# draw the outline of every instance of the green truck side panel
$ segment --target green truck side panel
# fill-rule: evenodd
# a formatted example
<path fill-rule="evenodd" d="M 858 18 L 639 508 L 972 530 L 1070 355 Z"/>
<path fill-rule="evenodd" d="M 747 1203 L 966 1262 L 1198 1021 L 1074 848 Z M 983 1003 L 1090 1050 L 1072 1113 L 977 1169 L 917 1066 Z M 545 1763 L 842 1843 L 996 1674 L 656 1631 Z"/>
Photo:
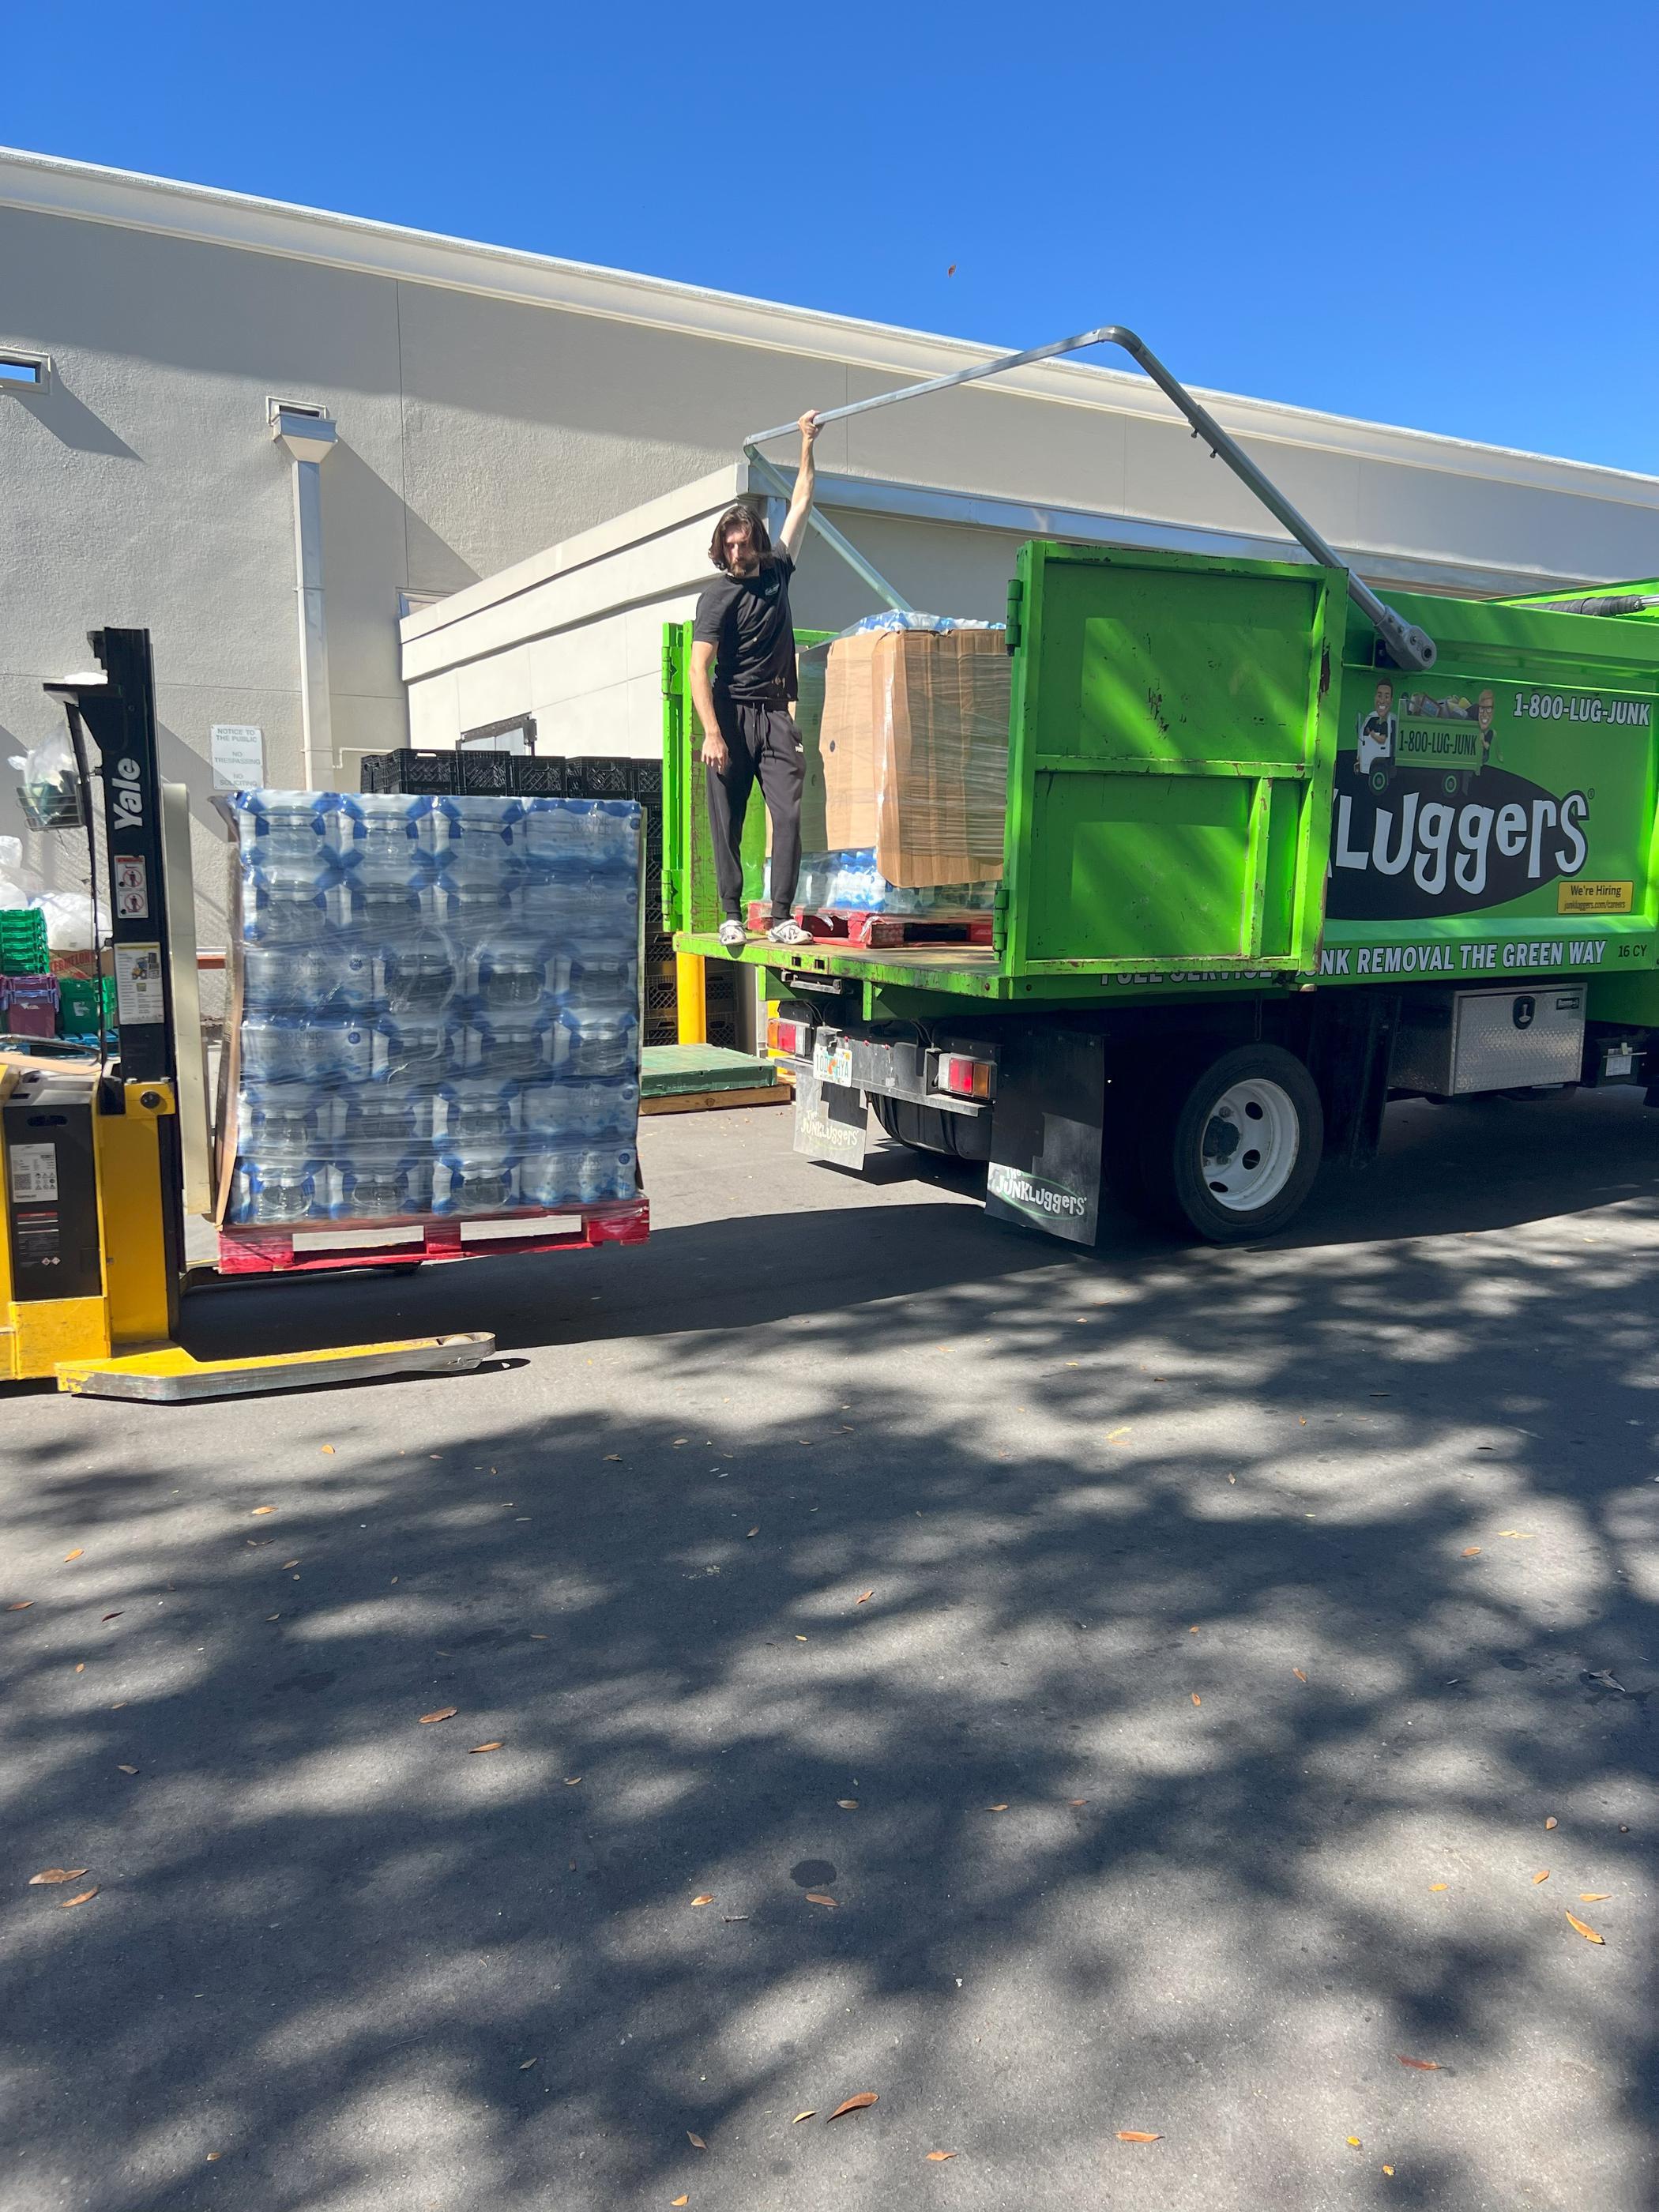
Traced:
<path fill-rule="evenodd" d="M 1659 624 L 1649 617 L 1565 615 L 1528 605 L 1395 593 L 1391 603 L 1437 640 L 1438 660 L 1427 676 L 1378 667 L 1371 626 L 1346 600 L 1340 574 L 1304 563 L 1240 562 L 1036 543 L 1023 548 L 1009 597 L 1013 665 L 1007 828 L 994 956 L 859 957 L 815 949 L 791 964 L 859 977 L 868 1005 L 917 1011 L 929 1000 L 1078 1006 L 1158 997 L 1411 980 L 1498 984 L 1517 975 L 1589 973 L 1596 1016 L 1659 1025 Z M 679 927 L 706 934 L 719 921 L 684 677 L 690 629 L 675 625 L 665 644 L 666 842 L 664 897 Z M 757 804 L 745 843 L 757 864 L 764 835 Z"/>

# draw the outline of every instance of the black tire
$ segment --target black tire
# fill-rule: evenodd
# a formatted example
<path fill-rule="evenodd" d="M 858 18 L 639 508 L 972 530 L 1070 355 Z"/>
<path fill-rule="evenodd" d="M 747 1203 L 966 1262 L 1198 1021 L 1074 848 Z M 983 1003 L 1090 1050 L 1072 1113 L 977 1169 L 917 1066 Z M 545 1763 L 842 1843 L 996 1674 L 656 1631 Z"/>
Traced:
<path fill-rule="evenodd" d="M 1274 1044 L 1251 1043 L 1229 1050 L 1194 1073 L 1189 1070 L 1147 1102 L 1141 1117 L 1133 1176 L 1123 1177 L 1120 1194 L 1140 1217 L 1217 1244 L 1240 1244 L 1274 1235 L 1298 1212 L 1316 1179 L 1322 1154 L 1323 1116 L 1318 1090 L 1304 1062 Z M 1263 1198 L 1250 1200 L 1251 1153 L 1261 1153 Z M 1273 1146 L 1250 1143 L 1257 1130 L 1279 1147 L 1283 1175 L 1273 1165 Z M 1229 1091 L 1245 1093 L 1243 1104 L 1217 1112 Z"/>
<path fill-rule="evenodd" d="M 1370 772 L 1369 781 L 1372 791 L 1380 793 L 1389 788 L 1389 776 L 1384 769 L 1374 767 Z"/>

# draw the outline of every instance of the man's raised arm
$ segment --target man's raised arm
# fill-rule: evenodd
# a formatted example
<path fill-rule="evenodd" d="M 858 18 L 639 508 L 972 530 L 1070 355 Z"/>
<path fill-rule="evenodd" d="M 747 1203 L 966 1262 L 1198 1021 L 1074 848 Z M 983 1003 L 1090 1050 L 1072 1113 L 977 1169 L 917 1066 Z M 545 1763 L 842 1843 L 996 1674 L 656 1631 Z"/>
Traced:
<path fill-rule="evenodd" d="M 813 447 L 820 428 L 816 412 L 809 410 L 800 416 L 801 449 L 794 492 L 781 532 L 780 547 L 792 562 L 798 561 L 808 524 L 815 489 L 816 467 Z"/>

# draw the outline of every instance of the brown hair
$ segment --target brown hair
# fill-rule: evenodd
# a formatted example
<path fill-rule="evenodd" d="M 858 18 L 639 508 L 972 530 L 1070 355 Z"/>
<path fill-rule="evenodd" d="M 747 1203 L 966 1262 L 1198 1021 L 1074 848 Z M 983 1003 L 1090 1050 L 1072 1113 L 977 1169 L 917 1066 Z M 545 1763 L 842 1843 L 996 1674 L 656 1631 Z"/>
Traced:
<path fill-rule="evenodd" d="M 725 540 L 727 529 L 738 525 L 744 526 L 749 531 L 756 553 L 763 564 L 773 557 L 769 532 L 763 518 L 745 503 L 738 502 L 728 507 L 716 523 L 711 540 L 708 556 L 713 565 L 724 573 L 730 573 L 726 567 Z"/>

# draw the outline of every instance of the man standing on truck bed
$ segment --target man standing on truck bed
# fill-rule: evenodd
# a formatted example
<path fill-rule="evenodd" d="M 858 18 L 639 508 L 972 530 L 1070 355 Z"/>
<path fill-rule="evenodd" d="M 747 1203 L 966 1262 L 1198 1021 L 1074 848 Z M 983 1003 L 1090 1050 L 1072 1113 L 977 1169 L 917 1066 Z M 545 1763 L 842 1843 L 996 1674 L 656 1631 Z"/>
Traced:
<path fill-rule="evenodd" d="M 744 943 L 741 848 L 744 820 L 754 783 L 759 781 L 771 821 L 771 942 L 794 945 L 811 941 L 791 915 L 800 858 L 799 820 L 804 772 L 801 739 L 788 710 L 798 687 L 788 585 L 810 515 L 815 482 L 814 442 L 820 428 L 815 412 L 800 416 L 801 452 L 794 492 L 775 552 L 763 520 L 745 504 L 735 504 L 720 516 L 708 555 L 721 575 L 702 592 L 696 607 L 690 674 L 692 699 L 699 718 L 717 885 L 723 913 L 719 935 L 721 945 L 734 951 Z"/>

